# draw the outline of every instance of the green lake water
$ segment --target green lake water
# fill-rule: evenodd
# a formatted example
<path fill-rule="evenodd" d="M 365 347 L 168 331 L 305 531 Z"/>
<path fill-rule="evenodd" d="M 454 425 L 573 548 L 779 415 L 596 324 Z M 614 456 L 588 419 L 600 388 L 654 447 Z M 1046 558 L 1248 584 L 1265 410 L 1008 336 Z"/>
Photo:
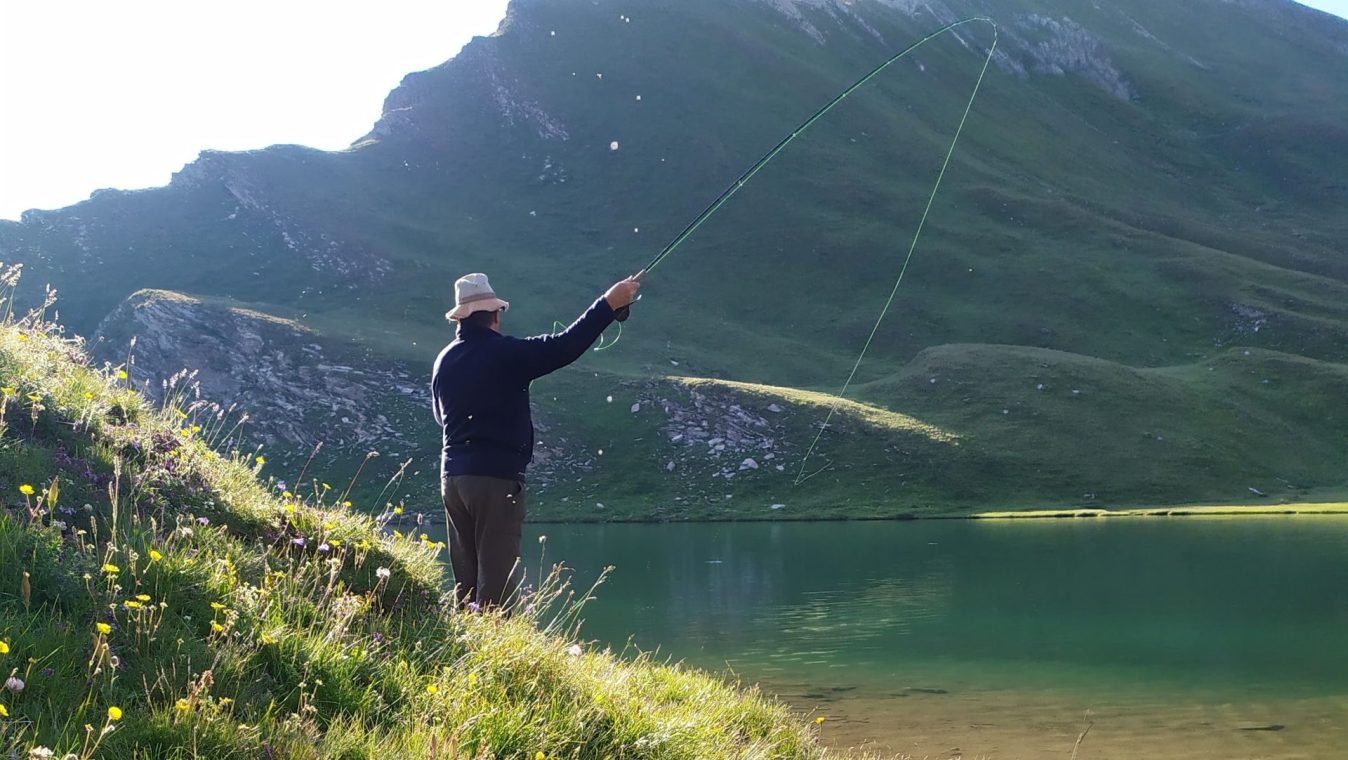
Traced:
<path fill-rule="evenodd" d="M 826 715 L 825 741 L 923 757 L 1068 757 L 1082 729 L 1091 727 L 1078 752 L 1081 757 L 1348 757 L 1348 519 L 1333 517 L 1076 519 L 1072 520 L 527 526 L 525 563 L 533 575 L 540 564 L 539 534 L 547 534 L 545 560 L 575 567 L 577 585 L 586 585 L 607 564 L 616 568 L 586 612 L 585 637 L 621 649 L 627 641 L 667 657 L 757 682 L 803 712 Z"/>

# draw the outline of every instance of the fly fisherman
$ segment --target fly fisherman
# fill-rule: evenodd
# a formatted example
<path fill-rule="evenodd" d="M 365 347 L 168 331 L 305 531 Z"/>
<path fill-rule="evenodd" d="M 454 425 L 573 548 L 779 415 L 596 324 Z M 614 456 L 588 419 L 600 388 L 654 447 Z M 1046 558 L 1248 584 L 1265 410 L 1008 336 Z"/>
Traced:
<path fill-rule="evenodd" d="M 570 364 L 584 354 L 614 320 L 616 312 L 631 304 L 641 286 L 638 276 L 616 283 L 562 333 L 521 339 L 500 334 L 501 316 L 510 305 L 497 297 L 484 274 L 474 272 L 455 281 L 455 306 L 445 317 L 457 325 L 456 337 L 435 360 L 432 377 L 434 417 L 442 430 L 441 486 L 447 521 L 451 565 L 456 583 L 456 596 L 460 605 L 502 606 L 510 601 L 515 589 L 514 567 L 518 559 L 525 508 L 525 471 L 532 458 L 534 438 L 529 399 L 530 381 Z"/>

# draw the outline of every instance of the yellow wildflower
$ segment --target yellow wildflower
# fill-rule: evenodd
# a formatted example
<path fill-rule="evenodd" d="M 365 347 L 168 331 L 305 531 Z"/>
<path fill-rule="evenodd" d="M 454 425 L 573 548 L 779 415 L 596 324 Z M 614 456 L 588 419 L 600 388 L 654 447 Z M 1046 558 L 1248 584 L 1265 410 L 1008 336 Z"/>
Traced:
<path fill-rule="evenodd" d="M 264 465 L 266 464 L 266 460 L 264 456 L 258 455 L 255 459 L 255 463 L 260 466 Z"/>
<path fill-rule="evenodd" d="M 35 490 L 33 486 L 28 484 L 22 484 L 19 489 L 22 494 L 26 496 L 30 496 L 34 494 Z"/>
<path fill-rule="evenodd" d="M 211 602 L 210 605 L 212 609 L 217 610 L 224 610 L 226 606 L 221 603 L 217 602 Z"/>
<path fill-rule="evenodd" d="M 124 370 L 118 370 L 117 375 L 117 379 L 124 380 L 128 379 L 128 373 Z"/>
<path fill-rule="evenodd" d="M 136 595 L 136 599 L 142 602 L 149 602 L 151 599 L 151 595 L 141 594 Z"/>
<path fill-rule="evenodd" d="M 143 604 L 136 600 L 126 600 L 123 604 L 126 609 L 130 610 L 143 608 Z"/>
<path fill-rule="evenodd" d="M 818 716 L 815 720 L 816 725 L 822 725 L 827 719 L 823 716 Z"/>
<path fill-rule="evenodd" d="M 546 760 L 546 755 L 543 751 L 538 751 L 535 756 L 535 760 Z"/>
<path fill-rule="evenodd" d="M 187 699 L 179 698 L 175 704 L 175 708 L 180 711 L 185 712 L 189 711 L 192 708 L 190 703 Z"/>
<path fill-rule="evenodd" d="M 4 386 L 6 387 L 0 388 L 0 393 L 6 396 L 15 395 L 17 392 L 15 388 L 8 386 Z"/>
<path fill-rule="evenodd" d="M 9 718 L 9 713 L 6 707 L 2 704 L 0 704 L 0 717 Z"/>
<path fill-rule="evenodd" d="M 224 626 L 217 621 L 212 621 L 211 626 L 212 631 L 219 633 L 224 631 Z"/>
<path fill-rule="evenodd" d="M 148 552 L 152 562 L 156 562 L 163 559 L 163 555 L 158 551 L 153 549 Z"/>
<path fill-rule="evenodd" d="M 115 721 L 120 720 L 123 716 L 123 712 L 121 708 L 114 706 L 110 706 L 107 711 L 107 715 L 110 720 Z"/>
<path fill-rule="evenodd" d="M 434 695 L 438 692 L 438 687 L 434 684 L 428 684 L 426 688 L 427 693 Z"/>
<path fill-rule="evenodd" d="M 8 654 L 10 651 L 10 647 L 6 641 L 0 641 L 0 655 Z"/>
<path fill-rule="evenodd" d="M 116 574 L 120 572 L 120 568 L 112 563 L 107 563 L 102 566 L 102 571 L 107 574 Z"/>
<path fill-rule="evenodd" d="M 293 498 L 293 493 L 287 490 L 282 492 L 282 496 L 287 499 Z"/>
<path fill-rule="evenodd" d="M 100 634 L 107 635 L 111 633 L 112 629 L 111 624 L 100 622 L 96 624 L 96 628 Z"/>
<path fill-rule="evenodd" d="M 404 509 L 402 506 L 394 507 L 394 515 L 401 515 L 404 513 Z"/>

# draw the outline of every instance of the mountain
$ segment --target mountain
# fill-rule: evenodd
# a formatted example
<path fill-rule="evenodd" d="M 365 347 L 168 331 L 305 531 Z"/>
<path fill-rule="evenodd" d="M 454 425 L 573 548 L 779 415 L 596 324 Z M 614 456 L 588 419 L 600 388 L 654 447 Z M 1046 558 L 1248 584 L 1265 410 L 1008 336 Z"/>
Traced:
<path fill-rule="evenodd" d="M 495 36 L 476 39 L 445 65 L 406 76 L 370 133 L 338 153 L 282 145 L 251 153 L 205 152 L 162 189 L 98 192 L 85 203 L 0 224 L 0 260 L 24 262 L 28 281 L 51 281 L 60 292 L 61 316 L 108 362 L 126 362 L 130 335 L 140 335 L 132 377 L 153 387 L 174 368 L 213 366 L 222 400 L 266 409 L 260 432 L 279 475 L 292 475 L 319 440 L 329 469 L 353 468 L 374 448 L 386 475 L 406 460 L 410 495 L 433 495 L 436 436 L 424 391 L 429 362 L 451 334 L 443 319 L 457 274 L 485 270 L 511 305 L 506 330 L 534 334 L 571 319 L 610 282 L 636 270 L 757 157 L 854 79 L 925 34 L 962 17 L 986 14 L 998 23 L 999 45 L 902 288 L 835 420 L 794 487 L 801 461 L 886 299 L 993 34 L 978 23 L 934 39 L 855 94 L 782 153 L 653 274 L 619 343 L 534 386 L 542 444 L 532 513 L 568 519 L 855 516 L 964 511 L 994 506 L 1151 503 L 1306 498 L 1348 485 L 1348 246 L 1348 23 L 1285 0 L 1080 3 L 1057 0 L 690 0 L 686 3 L 516 0 Z M 263 378 L 252 379 L 261 355 L 274 357 Z"/>

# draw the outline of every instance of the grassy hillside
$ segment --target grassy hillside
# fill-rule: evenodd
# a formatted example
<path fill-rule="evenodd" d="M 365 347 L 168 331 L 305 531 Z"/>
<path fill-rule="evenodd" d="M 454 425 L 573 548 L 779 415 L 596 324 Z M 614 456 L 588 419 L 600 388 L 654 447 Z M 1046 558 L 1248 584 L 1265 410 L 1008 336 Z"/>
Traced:
<path fill-rule="evenodd" d="M 758 403 L 746 387 L 768 387 L 791 416 L 774 417 L 773 451 L 795 471 L 822 418 L 806 398 L 838 388 L 885 299 L 989 40 L 982 29 L 936 40 L 848 101 L 786 151 L 654 274 L 620 345 L 537 387 L 543 436 L 568 450 L 539 468 L 538 516 L 592 519 L 600 502 L 610 517 L 785 516 L 793 504 L 830 516 L 1050 505 L 1225 501 L 1265 493 L 1348 486 L 1338 396 L 1348 352 L 1348 184 L 1348 24 L 1288 1 L 1076 4 L 1059 0 L 936 0 L 926 3 L 519 0 L 497 35 L 472 42 L 455 60 L 405 78 L 373 131 L 342 153 L 285 146 L 243 154 L 207 152 L 159 190 L 103 193 L 77 206 L 0 224 L 0 254 L 70 295 L 64 315 L 78 332 L 122 336 L 101 358 L 126 354 L 125 298 L 150 287 L 284 317 L 357 355 L 372 374 L 388 364 L 421 373 L 450 334 L 442 319 L 456 275 L 482 269 L 513 304 L 506 329 L 536 334 L 572 317 L 609 282 L 636 269 L 749 162 L 858 75 L 948 19 L 986 13 L 1002 27 L 1001 44 L 897 303 L 862 367 L 855 400 L 876 408 L 858 417 L 869 436 L 825 435 L 837 468 L 792 489 L 775 479 L 776 465 L 724 478 L 725 461 L 687 461 L 671 416 L 629 415 L 630 403 L 687 397 L 684 378 L 720 381 L 718 408 Z M 412 457 L 411 473 L 434 468 L 436 430 L 417 406 L 370 396 L 367 416 L 397 418 L 402 439 L 377 446 Z M 956 433 L 961 446 L 932 445 L 872 421 L 901 414 Z M 146 364 L 197 368 L 230 352 L 181 349 Z M 353 472 L 372 445 L 330 446 L 334 471 Z M 1038 392 L 1035 377 L 1091 380 L 1089 394 Z M 310 441 L 341 438 L 340 415 L 311 421 Z M 961 375 L 959 390 L 930 380 L 948 363 Z M 430 496 L 435 478 L 409 482 L 408 493 Z M 383 479 L 404 460 L 372 464 Z M 277 352 L 301 343 L 276 337 Z"/>
<path fill-rule="evenodd" d="M 9 319 L 0 330 L 0 665 L 9 681 L 0 694 L 0 752 L 17 757 L 49 749 L 58 757 L 152 759 L 301 758 L 823 758 L 816 733 L 774 700 L 698 672 L 589 648 L 576 627 L 585 594 L 566 589 L 555 575 L 530 596 L 520 616 L 452 612 L 444 601 L 441 550 L 409 523 L 373 520 L 312 471 L 313 480 L 281 486 L 256 479 L 264 460 L 234 448 L 230 418 L 181 387 L 160 410 L 129 390 L 122 370 L 91 367 L 80 348 L 49 322 Z"/>

